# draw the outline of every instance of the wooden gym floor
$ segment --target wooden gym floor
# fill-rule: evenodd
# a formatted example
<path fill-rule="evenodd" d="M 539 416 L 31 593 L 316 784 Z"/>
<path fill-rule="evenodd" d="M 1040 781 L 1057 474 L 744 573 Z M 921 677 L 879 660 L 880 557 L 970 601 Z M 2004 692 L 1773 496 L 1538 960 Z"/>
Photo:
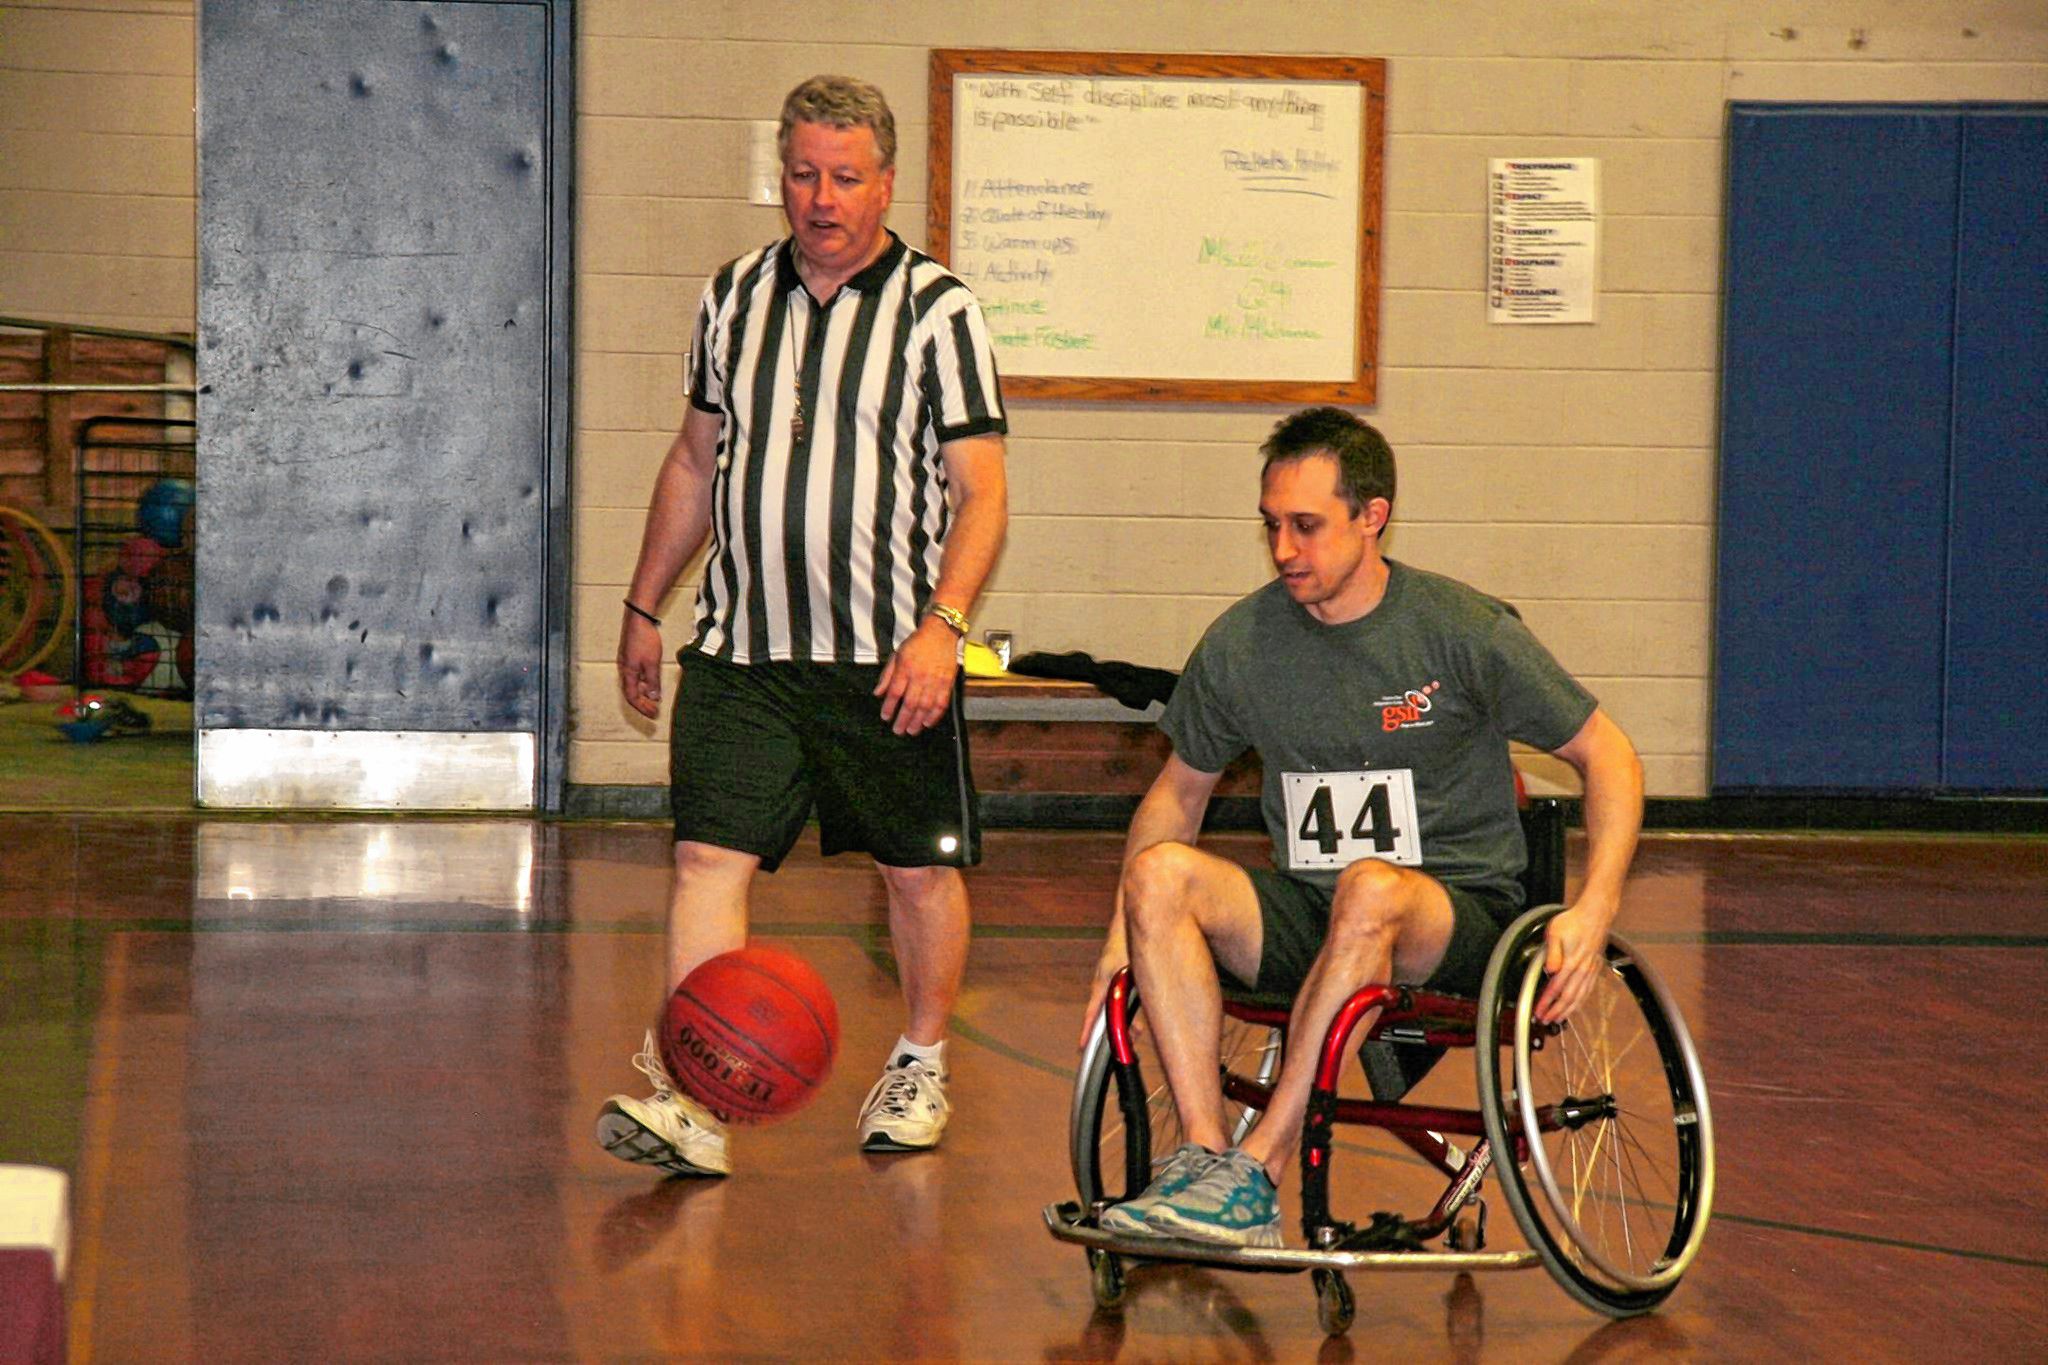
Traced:
<path fill-rule="evenodd" d="M 1348 1338 L 1323 1341 L 1307 1277 L 1140 1269 L 1121 1312 L 1096 1311 L 1082 1254 L 1043 1233 L 1040 1207 L 1069 1196 L 1064 1133 L 1077 1022 L 1118 857 L 1118 835 L 996 832 L 972 884 L 978 929 L 951 1053 L 957 1114 L 940 1153 L 879 1158 L 855 1150 L 851 1120 L 900 1021 L 877 882 L 863 862 L 803 851 L 757 895 L 756 933 L 807 955 L 835 989 L 845 1027 L 840 1064 L 820 1099 L 789 1122 L 740 1134 L 728 1182 L 663 1181 L 604 1156 L 590 1134 L 602 1098 L 639 1082 L 628 1064 L 657 991 L 668 843 L 660 826 L 416 820 L 226 820 L 187 815 L 0 815 L 0 1161 L 43 1161 L 74 1173 L 74 1247 L 69 1284 L 73 1360 L 1508 1360 L 2037 1359 L 2048 1339 L 2048 1180 L 2037 1152 L 2048 1109 L 2041 1057 L 2048 996 L 2048 840 L 1952 837 L 1650 836 L 1641 851 L 1624 928 L 1670 980 L 1702 1048 L 1719 1136 L 1717 1213 L 1699 1263 L 1659 1314 L 1612 1324 L 1574 1305 L 1540 1270 L 1489 1276 L 1354 1274 L 1360 1312 Z M 1339 1214 L 1422 1210 L 1438 1182 L 1379 1135 L 1346 1136 L 1335 1169 Z M 1496 1195 L 1493 1245 L 1521 1241 Z M 1468 1103 L 1469 1076 L 1429 1081 Z"/>

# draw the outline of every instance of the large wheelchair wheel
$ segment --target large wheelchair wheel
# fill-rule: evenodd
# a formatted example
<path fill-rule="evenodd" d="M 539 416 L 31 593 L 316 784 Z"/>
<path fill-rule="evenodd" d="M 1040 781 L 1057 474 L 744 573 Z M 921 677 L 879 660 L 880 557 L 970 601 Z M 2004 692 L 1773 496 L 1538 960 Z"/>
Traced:
<path fill-rule="evenodd" d="M 1109 1040 L 1106 1018 L 1098 1018 L 1083 1049 L 1070 1116 L 1070 1155 L 1075 1184 L 1084 1210 L 1098 1201 L 1113 1203 L 1137 1196 L 1149 1182 L 1152 1161 L 1168 1156 L 1186 1140 L 1149 1031 L 1133 1027 L 1136 1064 L 1131 1093 L 1125 1093 Z M 1223 1068 L 1269 1084 L 1279 1071 L 1282 1053 L 1280 1030 L 1225 1017 L 1222 1024 L 1221 1057 Z M 1250 1107 L 1233 1108 L 1231 1142 L 1241 1142 L 1261 1113 Z M 1133 1026 L 1141 1019 L 1135 988 L 1131 992 Z"/>
<path fill-rule="evenodd" d="M 1563 1024 L 1547 1028 L 1532 1017 L 1544 981 L 1545 927 L 1561 906 L 1532 909 L 1512 925 L 1493 953 L 1479 997 L 1476 1054 L 1480 1107 L 1504 1195 L 1531 1247 L 1564 1290 L 1589 1307 L 1619 1318 L 1647 1312 L 1666 1299 L 1697 1253 L 1710 1218 L 1714 1179 L 1712 1128 L 1704 1080 L 1693 1043 L 1663 984 L 1620 938 L 1609 936 L 1606 967 L 1589 996 Z"/>

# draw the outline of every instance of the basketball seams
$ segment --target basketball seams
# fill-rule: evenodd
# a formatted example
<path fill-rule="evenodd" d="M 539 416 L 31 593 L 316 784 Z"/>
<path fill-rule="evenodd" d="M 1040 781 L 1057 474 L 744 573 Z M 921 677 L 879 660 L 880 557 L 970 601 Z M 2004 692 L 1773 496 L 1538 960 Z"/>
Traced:
<path fill-rule="evenodd" d="M 744 1032 L 733 1022 L 686 988 L 679 988 L 677 993 L 690 1001 L 702 1018 L 716 1024 L 726 1036 L 721 1042 L 734 1051 L 750 1051 L 772 1063 L 791 1077 L 814 1089 L 819 1083 L 820 1078 L 794 1065 L 782 1056 L 759 1043 L 756 1039 Z"/>
<path fill-rule="evenodd" d="M 836 1020 L 829 1026 L 812 1006 L 810 1000 L 790 982 L 759 964 L 743 957 L 734 957 L 726 966 L 746 970 L 774 983 L 799 1003 L 810 1017 L 820 1036 L 835 1039 L 837 1032 Z"/>
<path fill-rule="evenodd" d="M 832 1068 L 838 1046 L 837 1012 L 829 988 L 803 958 L 765 945 L 729 951 L 700 963 L 672 993 L 662 1026 L 661 1051 L 672 1076 L 723 1120 L 750 1123 L 784 1117 L 813 1098 Z M 810 1067 L 792 1059 L 792 1054 L 810 1054 Z"/>
<path fill-rule="evenodd" d="M 688 1092 L 695 1086 L 695 1097 L 726 1121 L 759 1119 L 773 1116 L 773 1112 L 761 1107 L 756 1097 L 732 1083 L 730 1079 L 708 1073 L 698 1068 L 677 1068 L 672 1060 L 665 1058 L 672 1072 L 686 1071 L 692 1085 L 682 1087 Z M 694 1015 L 688 1025 L 700 1034 L 706 1046 L 724 1053 L 738 1052 L 729 1036 L 730 1026 L 719 1016 L 705 1012 Z M 752 1058 L 740 1057 L 738 1061 L 747 1070 L 765 1080 L 773 1079 Z M 797 1077 L 795 1073 L 762 1053 L 760 1057 L 791 1078 Z M 684 1076 L 675 1075 L 679 1083 Z"/>

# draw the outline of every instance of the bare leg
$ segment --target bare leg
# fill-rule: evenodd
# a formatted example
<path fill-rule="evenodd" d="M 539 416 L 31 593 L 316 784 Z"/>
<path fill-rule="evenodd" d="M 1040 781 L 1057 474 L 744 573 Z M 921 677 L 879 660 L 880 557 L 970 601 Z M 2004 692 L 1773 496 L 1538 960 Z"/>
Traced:
<path fill-rule="evenodd" d="M 1332 904 L 1329 934 L 1297 998 L 1290 1022 L 1288 1046 L 1271 1104 L 1243 1145 L 1246 1152 L 1263 1163 L 1276 1182 L 1296 1151 L 1325 1035 L 1344 1002 L 1364 985 L 1425 978 L 1437 966 L 1450 942 L 1453 920 L 1451 905 L 1442 885 L 1425 875 L 1376 861 L 1361 861 L 1346 869 Z M 1376 1015 L 1370 1013 L 1360 1021 L 1360 1031 L 1369 1027 Z"/>
<path fill-rule="evenodd" d="M 901 868 L 878 864 L 888 892 L 890 930 L 907 1010 L 906 1038 L 922 1046 L 943 1041 L 964 975 L 970 935 L 970 908 L 964 879 L 958 869 L 944 866 Z"/>
<path fill-rule="evenodd" d="M 689 971 L 708 958 L 745 945 L 749 887 L 758 857 L 702 843 L 677 841 L 673 851 L 673 872 L 666 928 L 666 989 L 655 1015 L 648 1047 L 633 1062 L 656 1087 L 652 1096 L 613 1095 L 600 1110 L 597 1127 L 598 1143 L 619 1159 L 658 1168 L 675 1175 L 723 1176 L 732 1170 L 724 1127 L 707 1110 L 677 1091 L 654 1041 L 664 1031 L 666 1003 Z"/>
<path fill-rule="evenodd" d="M 748 896 L 751 879 L 760 862 L 758 856 L 703 843 L 677 842 L 674 847 L 674 867 L 667 923 L 667 992 L 671 994 L 692 968 L 711 957 L 745 946 L 748 921 Z"/>
<path fill-rule="evenodd" d="M 1219 1073 L 1222 996 L 1217 961 L 1242 978 L 1255 977 L 1263 935 L 1256 894 L 1243 868 L 1184 844 L 1168 842 L 1150 846 L 1131 860 L 1124 877 L 1123 896 L 1132 967 L 1138 981 L 1142 1005 L 1188 1140 L 1218 1152 L 1228 1146 L 1229 1136 Z"/>

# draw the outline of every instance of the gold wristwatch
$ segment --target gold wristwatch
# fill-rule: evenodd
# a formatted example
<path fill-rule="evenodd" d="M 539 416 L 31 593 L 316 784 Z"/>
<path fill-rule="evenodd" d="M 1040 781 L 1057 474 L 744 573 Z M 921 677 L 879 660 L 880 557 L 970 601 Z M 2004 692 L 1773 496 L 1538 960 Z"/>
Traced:
<path fill-rule="evenodd" d="M 936 617 L 946 626 L 963 639 L 971 633 L 971 621 L 961 610 L 934 601 L 927 609 L 928 614 Z"/>

